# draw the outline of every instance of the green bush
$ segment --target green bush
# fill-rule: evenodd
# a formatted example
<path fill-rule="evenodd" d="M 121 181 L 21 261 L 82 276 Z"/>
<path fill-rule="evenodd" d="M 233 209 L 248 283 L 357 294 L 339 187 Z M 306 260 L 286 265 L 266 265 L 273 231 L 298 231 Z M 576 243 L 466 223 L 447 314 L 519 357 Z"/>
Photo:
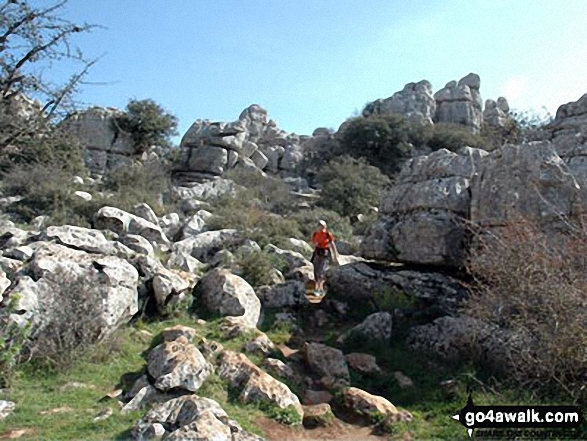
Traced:
<path fill-rule="evenodd" d="M 38 163 L 48 165 L 53 168 L 58 168 L 64 171 L 83 176 L 87 173 L 83 160 L 81 148 L 78 143 L 58 128 L 49 127 L 43 132 L 42 136 L 35 136 L 39 134 L 19 138 L 17 142 L 0 149 L 0 173 L 5 173 L 15 166 L 29 165 Z"/>
<path fill-rule="evenodd" d="M 117 168 L 109 172 L 104 176 L 103 183 L 104 190 L 114 193 L 113 197 L 108 200 L 110 205 L 117 207 L 126 211 L 130 211 L 136 204 L 143 202 L 151 206 L 158 215 L 164 214 L 166 210 L 163 205 L 162 194 L 170 189 L 170 172 L 166 165 L 158 161 L 152 161 L 144 163 L 135 163 L 129 166 L 125 166 Z"/>
<path fill-rule="evenodd" d="M 232 180 L 237 184 L 246 189 L 240 193 L 238 197 L 258 201 L 262 208 L 273 213 L 279 214 L 283 214 L 290 210 L 294 203 L 289 186 L 280 179 L 269 176 L 264 176 L 259 173 L 255 173 L 245 169 L 240 169 L 236 168 L 229 171 L 223 176 Z"/>
<path fill-rule="evenodd" d="M 134 144 L 137 153 L 142 153 L 148 148 L 153 145 L 164 147 L 171 147 L 170 137 L 177 135 L 178 119 L 173 115 L 166 112 L 161 106 L 151 99 L 139 100 L 131 99 L 126 108 L 126 112 L 115 120 L 115 124 L 121 129 L 131 134 Z"/>
<path fill-rule="evenodd" d="M 390 183 L 390 179 L 386 176 L 376 167 L 368 165 L 364 159 L 355 159 L 348 156 L 344 156 L 330 161 L 320 169 L 318 176 L 322 189 L 321 198 L 318 204 L 327 209 L 332 210 L 344 216 L 349 216 L 368 212 L 370 207 L 379 205 L 382 197 Z"/>
<path fill-rule="evenodd" d="M 301 239 L 309 240 L 316 229 L 319 220 L 324 220 L 327 224 L 329 229 L 336 238 L 345 239 L 351 239 L 353 235 L 352 227 L 348 218 L 342 216 L 336 212 L 322 208 L 316 208 L 309 210 L 303 210 L 295 213 L 287 218 L 296 222 L 301 235 Z"/>
<path fill-rule="evenodd" d="M 412 130 L 409 122 L 403 117 L 399 115 L 374 115 L 366 118 L 360 117 L 351 121 L 342 135 L 341 145 L 343 152 L 356 158 L 363 157 L 372 165 L 377 166 L 385 174 L 392 175 L 398 172 L 408 153 Z"/>
<path fill-rule="evenodd" d="M 22 200 L 11 205 L 5 210 L 15 215 L 24 222 L 29 222 L 39 215 L 49 215 L 49 224 L 57 225 L 66 224 L 91 227 L 96 213 L 101 207 L 108 205 L 129 211 L 139 202 L 144 202 L 150 205 L 159 215 L 166 211 L 162 205 L 160 195 L 169 188 L 169 176 L 165 168 L 160 163 L 135 164 L 128 167 L 122 167 L 107 174 L 102 185 L 93 186 L 93 197 L 90 202 L 74 195 L 75 190 L 82 189 L 72 182 L 73 174 L 61 168 L 60 164 L 51 163 L 45 164 L 35 163 L 15 166 L 3 175 L 2 190 L 6 196 L 22 196 Z M 111 193 L 110 197 L 97 195 L 99 191 Z"/>
<path fill-rule="evenodd" d="M 15 375 L 15 368 L 18 362 L 19 356 L 30 333 L 30 323 L 23 327 L 21 327 L 9 320 L 9 315 L 16 312 L 16 305 L 18 305 L 18 296 L 14 294 L 0 317 L 0 387 L 4 388 L 9 386 Z"/>
<path fill-rule="evenodd" d="M 250 284 L 254 287 L 265 285 L 269 285 L 273 280 L 272 273 L 274 268 L 283 272 L 287 266 L 287 262 L 282 258 L 276 255 L 262 251 L 260 252 L 255 252 L 239 257 L 238 262 L 242 270 L 242 277 Z"/>
<path fill-rule="evenodd" d="M 455 152 L 461 148 L 467 146 L 475 148 L 484 148 L 487 143 L 481 135 L 472 133 L 469 129 L 461 125 L 457 124 L 438 123 L 433 125 L 426 144 L 434 151 L 442 149 L 446 149 Z"/>

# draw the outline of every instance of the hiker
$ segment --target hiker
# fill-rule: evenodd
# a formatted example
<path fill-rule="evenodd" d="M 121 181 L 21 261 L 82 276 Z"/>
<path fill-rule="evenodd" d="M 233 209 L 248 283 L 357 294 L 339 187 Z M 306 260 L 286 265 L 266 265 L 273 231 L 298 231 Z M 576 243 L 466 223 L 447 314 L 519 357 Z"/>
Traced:
<path fill-rule="evenodd" d="M 313 234 L 311 241 L 315 248 L 311 259 L 314 269 L 315 290 L 314 293 L 317 296 L 323 296 L 324 274 L 331 259 L 331 247 L 334 243 L 334 237 L 331 233 L 327 231 L 326 221 L 320 220 L 317 230 Z"/>

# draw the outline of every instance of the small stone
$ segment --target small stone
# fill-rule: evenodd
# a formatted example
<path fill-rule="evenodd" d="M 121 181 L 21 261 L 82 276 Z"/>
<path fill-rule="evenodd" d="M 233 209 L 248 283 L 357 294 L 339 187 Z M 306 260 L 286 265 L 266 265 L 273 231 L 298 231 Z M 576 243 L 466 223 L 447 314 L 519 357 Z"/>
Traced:
<path fill-rule="evenodd" d="M 303 406 L 304 417 L 303 420 L 304 427 L 310 428 L 319 427 L 325 427 L 331 425 L 334 419 L 334 416 L 332 412 L 329 404 L 323 403 L 322 404 Z"/>
<path fill-rule="evenodd" d="M 14 412 L 15 408 L 15 403 L 10 401 L 0 400 L 0 421 L 4 419 Z"/>
<path fill-rule="evenodd" d="M 93 420 L 95 422 L 97 422 L 102 421 L 107 419 L 111 416 L 113 415 L 113 410 L 110 408 L 106 408 L 97 415 Z"/>
<path fill-rule="evenodd" d="M 376 362 L 376 357 L 368 354 L 360 353 L 353 353 L 345 355 L 345 358 L 349 366 L 354 370 L 361 373 L 366 374 L 372 374 L 378 373 L 382 372 Z"/>
<path fill-rule="evenodd" d="M 412 380 L 400 371 L 396 371 L 395 373 L 394 371 L 394 377 L 398 383 L 399 387 L 403 389 L 413 387 L 414 385 Z"/>

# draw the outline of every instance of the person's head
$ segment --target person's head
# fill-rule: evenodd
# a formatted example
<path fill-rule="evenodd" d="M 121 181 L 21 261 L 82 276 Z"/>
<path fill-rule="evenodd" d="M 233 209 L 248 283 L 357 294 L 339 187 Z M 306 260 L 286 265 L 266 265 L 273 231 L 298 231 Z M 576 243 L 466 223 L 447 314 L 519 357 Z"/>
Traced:
<path fill-rule="evenodd" d="M 326 231 L 327 227 L 326 222 L 324 220 L 320 220 L 318 224 L 318 231 Z"/>

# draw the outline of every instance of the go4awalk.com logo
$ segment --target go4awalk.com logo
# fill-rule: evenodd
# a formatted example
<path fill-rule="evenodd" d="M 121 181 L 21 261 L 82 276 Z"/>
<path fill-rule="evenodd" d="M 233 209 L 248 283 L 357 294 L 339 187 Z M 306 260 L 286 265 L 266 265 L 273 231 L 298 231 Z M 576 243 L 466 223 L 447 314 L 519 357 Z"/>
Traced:
<path fill-rule="evenodd" d="M 551 431 L 553 436 L 560 436 L 564 432 L 569 435 L 573 432 L 578 431 L 584 421 L 581 409 L 576 406 L 476 406 L 473 402 L 470 392 L 467 403 L 458 414 L 451 417 L 460 422 L 467 430 L 471 438 L 475 429 L 482 429 L 484 433 L 478 433 L 495 438 L 501 437 L 534 438 L 548 438 Z"/>

